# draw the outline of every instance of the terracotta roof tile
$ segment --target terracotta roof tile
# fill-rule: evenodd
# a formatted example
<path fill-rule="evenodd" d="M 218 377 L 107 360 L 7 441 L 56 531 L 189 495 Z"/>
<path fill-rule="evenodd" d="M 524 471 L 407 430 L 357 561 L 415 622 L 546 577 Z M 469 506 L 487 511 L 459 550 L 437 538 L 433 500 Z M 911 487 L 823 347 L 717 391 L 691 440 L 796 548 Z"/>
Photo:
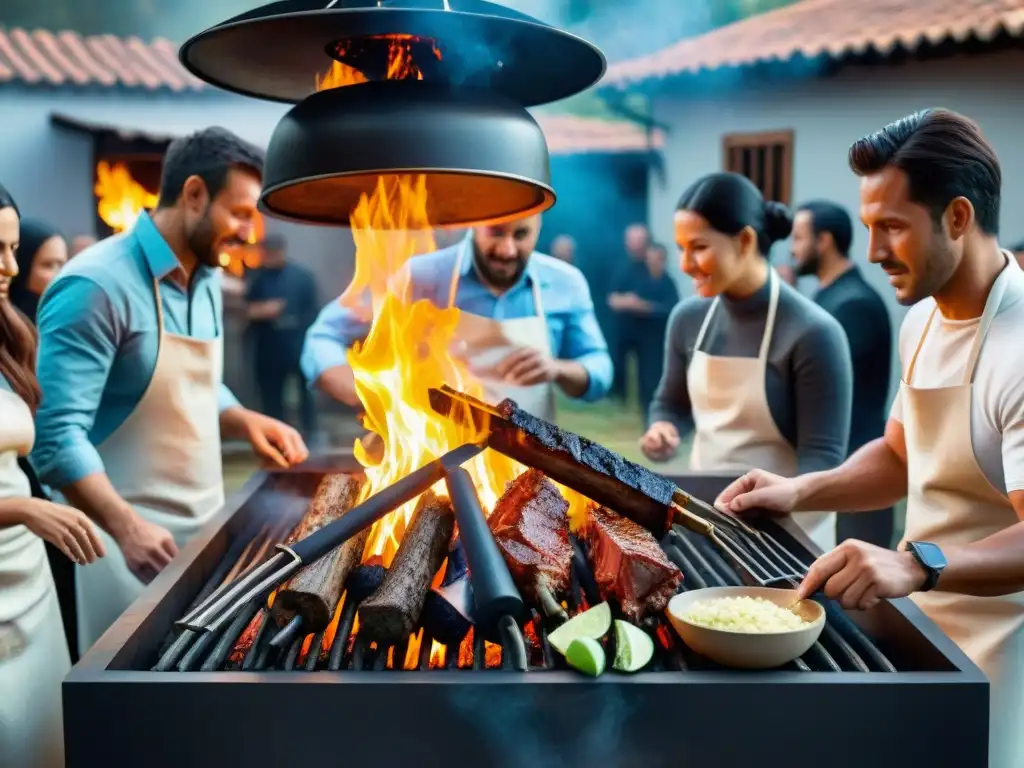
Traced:
<path fill-rule="evenodd" d="M 82 36 L 70 31 L 55 33 L 43 30 L 0 29 L 0 88 L 6 83 L 16 83 L 23 86 L 95 87 L 155 90 L 164 89 L 179 93 L 212 89 L 182 67 L 178 60 L 176 45 L 160 37 L 148 43 L 134 37 L 123 39 L 110 35 Z M 640 152 L 648 150 L 648 138 L 644 129 L 630 122 L 592 119 L 572 116 L 539 114 L 537 119 L 546 136 L 551 154 Z M 657 131 L 650 137 L 654 147 L 661 147 L 663 135 Z"/>
<path fill-rule="evenodd" d="M 621 88 L 641 81 L 679 74 L 787 60 L 800 56 L 812 59 L 822 56 L 833 58 L 867 53 L 873 49 L 885 55 L 900 47 L 914 51 L 926 43 L 934 45 L 949 40 L 962 42 L 972 37 L 988 41 L 1004 30 L 1014 37 L 1024 36 L 1024 0 L 802 0 L 791 5 L 732 24 L 698 37 L 685 39 L 654 53 L 615 64 L 608 68 L 603 84 Z"/>

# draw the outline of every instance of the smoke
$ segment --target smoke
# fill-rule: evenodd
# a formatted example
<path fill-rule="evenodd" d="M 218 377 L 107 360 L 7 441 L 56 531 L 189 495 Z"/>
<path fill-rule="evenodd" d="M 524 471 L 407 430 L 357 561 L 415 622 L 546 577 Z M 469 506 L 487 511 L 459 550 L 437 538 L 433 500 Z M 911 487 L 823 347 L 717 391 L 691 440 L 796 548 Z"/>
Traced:
<path fill-rule="evenodd" d="M 495 768 L 519 768 L 526 765 L 536 768 L 566 768 L 581 765 L 621 768 L 638 764 L 631 760 L 627 763 L 620 762 L 624 741 L 630 740 L 623 730 L 636 708 L 616 685 L 580 684 L 559 685 L 563 707 L 555 708 L 543 705 L 549 687 L 539 682 L 534 684 L 507 685 L 496 691 L 493 686 L 447 686 L 452 693 L 448 700 L 453 710 L 460 718 L 465 731 L 479 734 L 479 741 L 489 743 L 489 764 Z M 565 692 L 566 686 L 574 689 L 571 694 Z"/>

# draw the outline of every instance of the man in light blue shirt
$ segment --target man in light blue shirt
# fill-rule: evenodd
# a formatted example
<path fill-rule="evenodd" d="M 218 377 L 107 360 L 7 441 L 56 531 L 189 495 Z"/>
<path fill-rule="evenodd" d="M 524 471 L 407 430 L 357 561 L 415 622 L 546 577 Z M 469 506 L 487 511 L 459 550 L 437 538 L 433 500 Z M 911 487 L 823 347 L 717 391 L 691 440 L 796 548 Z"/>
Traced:
<path fill-rule="evenodd" d="M 494 367 L 496 374 L 522 398 L 532 398 L 531 392 L 556 386 L 569 396 L 592 402 L 606 395 L 614 373 L 606 342 L 597 322 L 589 286 L 578 268 L 534 250 L 540 230 L 539 215 L 507 224 L 476 227 L 468 238 L 448 248 L 411 259 L 408 265 L 412 300 L 426 299 L 444 309 L 451 300 L 466 315 L 496 322 L 513 345 Z M 352 370 L 347 361 L 348 347 L 365 337 L 370 325 L 336 300 L 324 308 L 306 336 L 301 364 L 306 380 L 330 396 L 353 407 L 359 407 Z M 545 337 L 529 342 L 529 335 Z M 540 321 L 535 327 L 528 324 L 535 318 Z"/>
<path fill-rule="evenodd" d="M 107 559 L 78 572 L 79 647 L 87 648 L 166 564 L 224 500 L 220 464 L 220 435 L 245 437 L 261 455 L 285 466 L 305 459 L 307 451 L 299 435 L 288 426 L 241 407 L 221 380 L 223 323 L 218 260 L 220 250 L 249 236 L 260 188 L 263 154 L 223 129 L 212 128 L 173 142 L 164 161 L 158 204 L 152 215 L 141 214 L 133 230 L 100 242 L 72 260 L 44 293 L 37 317 L 40 338 L 37 370 L 44 398 L 36 416 L 37 439 L 30 459 L 42 480 L 95 520 L 109 537 Z M 83 582 L 94 592 L 83 598 Z"/>

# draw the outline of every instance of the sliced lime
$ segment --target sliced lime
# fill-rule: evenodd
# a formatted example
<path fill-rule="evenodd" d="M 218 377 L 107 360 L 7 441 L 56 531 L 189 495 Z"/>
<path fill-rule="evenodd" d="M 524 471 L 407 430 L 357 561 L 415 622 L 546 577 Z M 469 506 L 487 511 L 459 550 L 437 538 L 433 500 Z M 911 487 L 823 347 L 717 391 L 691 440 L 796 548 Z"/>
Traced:
<path fill-rule="evenodd" d="M 615 620 L 616 655 L 612 667 L 617 671 L 630 673 L 638 671 L 648 664 L 654 655 L 654 643 L 650 636 L 643 630 L 625 621 Z"/>
<path fill-rule="evenodd" d="M 566 657 L 568 664 L 581 673 L 595 677 L 599 676 L 605 671 L 606 661 L 604 652 L 599 642 L 595 639 L 587 637 L 580 637 L 572 641 L 568 647 Z"/>
<path fill-rule="evenodd" d="M 570 644 L 576 639 L 583 638 L 599 639 L 605 635 L 611 627 L 612 620 L 610 606 L 605 601 L 572 618 L 550 633 L 548 637 L 550 645 L 561 653 L 565 655 Z"/>

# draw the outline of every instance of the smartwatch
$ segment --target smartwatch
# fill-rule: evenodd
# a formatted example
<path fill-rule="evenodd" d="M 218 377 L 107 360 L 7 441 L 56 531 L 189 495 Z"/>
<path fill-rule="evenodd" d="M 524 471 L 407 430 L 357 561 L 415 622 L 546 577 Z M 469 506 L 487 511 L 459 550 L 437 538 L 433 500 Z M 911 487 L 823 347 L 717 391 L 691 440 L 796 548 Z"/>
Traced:
<path fill-rule="evenodd" d="M 931 542 L 919 541 L 908 541 L 904 548 L 913 556 L 926 572 L 926 581 L 919 591 L 928 591 L 934 588 L 941 574 L 947 565 L 947 561 L 939 546 Z"/>

